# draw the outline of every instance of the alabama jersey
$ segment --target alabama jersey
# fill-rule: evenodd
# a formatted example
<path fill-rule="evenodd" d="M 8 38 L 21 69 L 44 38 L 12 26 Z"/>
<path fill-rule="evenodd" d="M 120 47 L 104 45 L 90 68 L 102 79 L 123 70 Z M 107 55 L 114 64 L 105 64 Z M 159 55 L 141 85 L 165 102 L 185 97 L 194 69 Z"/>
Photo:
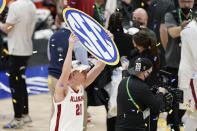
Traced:
<path fill-rule="evenodd" d="M 53 101 L 54 102 L 55 110 L 51 120 L 50 127 L 50 131 L 81 131 L 83 130 L 83 126 L 84 108 L 84 90 L 82 86 L 80 86 L 80 88 L 78 92 L 74 91 L 71 87 L 68 87 L 68 91 L 67 95 L 64 99 L 63 101 L 55 103 L 57 102 Z"/>

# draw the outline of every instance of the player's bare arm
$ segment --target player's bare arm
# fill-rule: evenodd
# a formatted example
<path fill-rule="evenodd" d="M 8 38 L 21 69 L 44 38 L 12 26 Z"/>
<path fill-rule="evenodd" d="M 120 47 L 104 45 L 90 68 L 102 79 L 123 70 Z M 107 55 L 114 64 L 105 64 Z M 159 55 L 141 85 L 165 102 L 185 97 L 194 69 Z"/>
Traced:
<path fill-rule="evenodd" d="M 100 61 L 97 61 L 96 65 L 88 72 L 87 77 L 84 83 L 83 84 L 84 89 L 85 88 L 89 86 L 97 77 L 103 70 L 106 64 Z"/>
<path fill-rule="evenodd" d="M 74 46 L 75 41 L 79 38 L 73 34 L 71 34 L 69 38 L 69 46 L 65 61 L 64 62 L 61 75 L 56 85 L 55 89 L 54 98 L 55 102 L 59 102 L 63 100 L 66 96 L 68 87 L 67 89 L 67 86 L 69 77 L 71 72 L 72 64 L 72 53 Z"/>

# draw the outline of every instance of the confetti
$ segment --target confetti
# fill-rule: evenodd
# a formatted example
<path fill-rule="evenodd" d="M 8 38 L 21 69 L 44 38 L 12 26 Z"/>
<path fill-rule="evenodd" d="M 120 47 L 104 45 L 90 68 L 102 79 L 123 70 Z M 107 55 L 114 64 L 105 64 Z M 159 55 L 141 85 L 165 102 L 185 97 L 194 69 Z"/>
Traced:
<path fill-rule="evenodd" d="M 168 112 L 170 114 L 174 111 L 172 109 Z"/>
<path fill-rule="evenodd" d="M 14 94 L 15 93 L 15 89 L 13 88 L 11 88 L 11 90 Z"/>
<path fill-rule="evenodd" d="M 104 17 L 102 16 L 101 17 L 104 21 Z"/>
<path fill-rule="evenodd" d="M 157 24 L 154 24 L 154 29 L 157 28 Z"/>
<path fill-rule="evenodd" d="M 117 31 L 119 32 L 120 30 L 118 27 Z"/>
<path fill-rule="evenodd" d="M 18 76 L 16 76 L 16 80 L 18 80 Z"/>
<path fill-rule="evenodd" d="M 80 90 L 80 86 L 77 86 L 77 90 Z"/>
<path fill-rule="evenodd" d="M 22 21 L 18 20 L 17 23 L 20 23 Z"/>
<path fill-rule="evenodd" d="M 141 2 L 141 6 L 144 7 L 144 2 Z"/>
<path fill-rule="evenodd" d="M 71 5 L 72 3 L 73 5 L 77 3 L 73 1 L 71 1 Z"/>
<path fill-rule="evenodd" d="M 53 83 L 52 82 L 51 78 L 48 78 L 48 83 L 49 85 Z"/>
<path fill-rule="evenodd" d="M 23 107 L 26 108 L 26 106 Z"/>
<path fill-rule="evenodd" d="M 3 114 L 3 120 L 7 119 L 6 118 L 5 114 L 4 116 Z"/>
<path fill-rule="evenodd" d="M 83 70 L 78 71 L 81 73 Z"/>
<path fill-rule="evenodd" d="M 62 57 L 62 54 L 59 54 L 60 57 Z"/>
<path fill-rule="evenodd" d="M 31 40 L 27 40 L 27 43 L 31 42 L 29 41 Z"/>
<path fill-rule="evenodd" d="M 157 61 L 157 57 L 155 55 L 154 59 L 155 63 Z"/>
<path fill-rule="evenodd" d="M 195 74 L 192 74 L 192 78 L 196 77 L 195 76 Z"/>
<path fill-rule="evenodd" d="M 159 43 L 157 44 L 155 45 L 158 46 L 161 44 Z"/>
<path fill-rule="evenodd" d="M 41 67 L 41 71 L 43 71 L 43 67 Z"/>
<path fill-rule="evenodd" d="M 167 123 L 165 119 L 159 119 L 158 122 L 159 126 L 162 127 L 162 128 L 167 126 Z"/>
<path fill-rule="evenodd" d="M 7 30 L 8 29 L 9 31 L 12 27 L 13 26 L 8 26 Z"/>
<path fill-rule="evenodd" d="M 116 11 L 119 11 L 121 9 L 117 8 L 116 7 Z"/>
<path fill-rule="evenodd" d="M 171 81 L 172 83 L 177 79 L 172 79 Z"/>
<path fill-rule="evenodd" d="M 59 58 L 58 62 L 59 61 L 62 61 L 63 59 L 64 58 Z"/>
<path fill-rule="evenodd" d="M 13 98 L 13 103 L 17 103 L 18 102 L 14 99 Z"/>
<path fill-rule="evenodd" d="M 38 51 L 33 51 L 33 54 L 36 54 L 37 52 Z"/>
<path fill-rule="evenodd" d="M 64 87 L 63 83 L 61 86 L 60 84 L 60 87 Z"/>
<path fill-rule="evenodd" d="M 9 77 L 11 75 L 8 73 L 5 74 Z"/>
<path fill-rule="evenodd" d="M 1 31 L 1 27 L 0 25 L 0 29 Z"/>
<path fill-rule="evenodd" d="M 191 115 L 190 116 L 189 115 L 190 119 L 194 119 L 195 117 Z"/>
<path fill-rule="evenodd" d="M 3 51 L 7 56 L 8 54 L 8 50 L 4 48 Z"/>
<path fill-rule="evenodd" d="M 166 127 L 166 131 L 170 131 L 170 130 L 169 126 L 167 129 Z"/>
<path fill-rule="evenodd" d="M 156 118 L 152 119 L 155 121 L 158 119 Z"/>
<path fill-rule="evenodd" d="M 135 110 L 133 109 L 130 111 L 135 112 Z"/>
<path fill-rule="evenodd" d="M 55 39 L 51 39 L 52 43 L 54 40 Z"/>
<path fill-rule="evenodd" d="M 189 111 L 194 112 L 194 110 L 192 109 Z"/>
<path fill-rule="evenodd" d="M 158 5 L 156 4 L 153 5 L 154 7 Z"/>
<path fill-rule="evenodd" d="M 146 128 L 148 126 L 146 122 L 145 124 Z"/>
<path fill-rule="evenodd" d="M 92 7 L 95 8 L 94 4 Z"/>
<path fill-rule="evenodd" d="M 56 45 L 53 44 L 50 46 L 54 47 Z"/>
<path fill-rule="evenodd" d="M 184 127 L 180 127 L 180 131 L 184 131 Z"/>

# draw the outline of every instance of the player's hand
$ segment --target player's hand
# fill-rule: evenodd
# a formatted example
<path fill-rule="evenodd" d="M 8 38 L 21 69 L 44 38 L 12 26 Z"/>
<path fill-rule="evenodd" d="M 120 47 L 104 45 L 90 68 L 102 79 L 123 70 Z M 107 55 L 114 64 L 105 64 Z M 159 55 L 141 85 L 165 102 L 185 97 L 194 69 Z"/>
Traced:
<path fill-rule="evenodd" d="M 158 90 L 158 92 L 161 92 L 164 96 L 167 92 L 167 90 L 165 88 L 159 87 Z"/>
<path fill-rule="evenodd" d="M 108 30 L 106 30 L 107 35 L 113 40 L 114 38 L 113 34 Z"/>
<path fill-rule="evenodd" d="M 69 38 L 69 47 L 73 49 L 74 47 L 75 41 L 78 40 L 79 40 L 77 36 L 73 33 L 72 32 Z"/>
<path fill-rule="evenodd" d="M 187 21 L 183 21 L 181 24 L 181 29 L 185 29 L 183 28 L 191 21 L 189 20 Z"/>

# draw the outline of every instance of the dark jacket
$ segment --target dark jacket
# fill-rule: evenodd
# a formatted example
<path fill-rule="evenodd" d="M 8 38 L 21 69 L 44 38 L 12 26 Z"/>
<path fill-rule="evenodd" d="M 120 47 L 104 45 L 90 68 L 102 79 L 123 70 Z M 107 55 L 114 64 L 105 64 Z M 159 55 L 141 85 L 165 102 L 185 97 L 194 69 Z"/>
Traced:
<path fill-rule="evenodd" d="M 118 88 L 117 103 L 117 116 L 116 131 L 128 131 L 126 130 L 132 131 L 136 130 L 140 128 L 142 129 L 145 128 L 145 123 L 144 121 L 142 112 L 137 113 L 137 109 L 129 99 L 130 99 L 128 95 L 126 87 L 127 79 L 127 78 L 121 81 Z M 142 80 L 137 77 L 133 76 L 131 76 L 130 80 L 128 85 L 129 91 L 134 100 L 139 106 L 141 110 L 144 110 L 149 107 L 152 112 L 158 112 L 162 103 L 163 99 L 163 95 L 164 94 L 160 93 L 155 96 L 153 94 L 149 89 L 149 86 Z"/>

